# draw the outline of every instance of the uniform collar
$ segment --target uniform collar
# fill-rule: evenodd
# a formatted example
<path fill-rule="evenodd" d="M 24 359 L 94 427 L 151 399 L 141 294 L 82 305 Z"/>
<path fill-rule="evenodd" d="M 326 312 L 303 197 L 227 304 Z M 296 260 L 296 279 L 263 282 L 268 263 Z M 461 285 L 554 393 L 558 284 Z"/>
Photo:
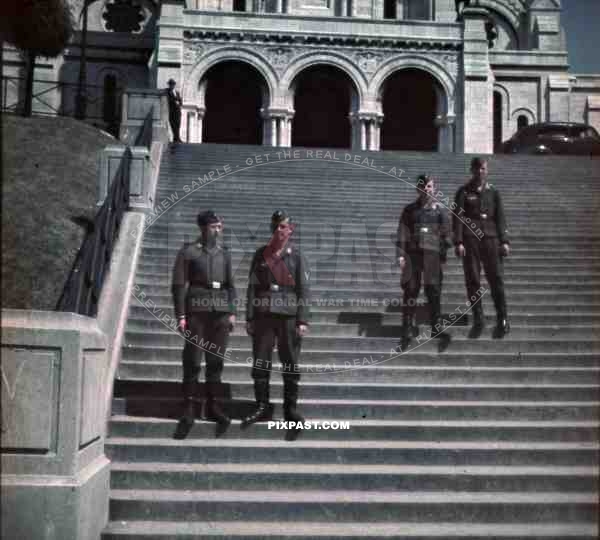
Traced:
<path fill-rule="evenodd" d="M 489 184 L 486 180 L 480 187 L 477 187 L 473 179 L 471 179 L 468 184 L 469 190 L 477 193 L 481 193 L 484 191 L 489 189 Z"/>

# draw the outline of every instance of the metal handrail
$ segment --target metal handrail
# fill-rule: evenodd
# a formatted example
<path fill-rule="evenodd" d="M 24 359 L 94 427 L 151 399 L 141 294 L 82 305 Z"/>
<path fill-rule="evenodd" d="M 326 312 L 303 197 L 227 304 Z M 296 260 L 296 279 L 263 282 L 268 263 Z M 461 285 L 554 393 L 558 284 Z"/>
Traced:
<path fill-rule="evenodd" d="M 75 101 L 67 108 L 63 102 L 58 109 L 42 98 L 47 94 L 59 88 L 62 97 L 65 89 L 73 88 L 74 92 L 77 88 L 77 83 L 41 80 L 35 79 L 33 83 L 49 84 L 50 86 L 34 94 L 31 99 L 49 110 L 45 111 L 32 111 L 36 115 L 50 116 L 58 115 L 71 117 L 75 115 Z M 8 90 L 10 84 L 20 94 L 21 83 L 26 80 L 22 77 L 2 76 L 2 87 L 1 106 L 3 112 L 13 112 L 18 114 L 21 110 L 24 104 L 24 98 L 20 97 L 17 101 L 8 104 Z M 101 102 L 104 98 L 104 86 L 89 84 L 91 85 L 85 85 L 85 92 L 88 98 L 87 101 L 88 106 Z M 115 99 L 117 103 L 120 103 L 124 88 L 122 87 L 115 87 L 116 94 Z M 93 120 L 105 120 L 102 115 L 86 114 L 86 118 Z M 108 122 L 118 122 L 120 119 L 118 111 L 117 111 L 114 118 Z M 92 89 L 92 93 L 87 91 Z"/>
<path fill-rule="evenodd" d="M 131 157 L 131 148 L 127 147 L 105 200 L 92 222 L 87 221 L 87 232 L 73 265 L 55 310 L 79 313 L 92 317 L 96 316 L 103 283 L 109 268 L 114 243 L 118 236 L 123 215 L 129 206 L 130 195 L 129 178 L 129 165 Z M 152 138 L 152 124 L 154 111 L 150 110 L 146 117 L 142 128 L 134 144 L 150 147 Z"/>

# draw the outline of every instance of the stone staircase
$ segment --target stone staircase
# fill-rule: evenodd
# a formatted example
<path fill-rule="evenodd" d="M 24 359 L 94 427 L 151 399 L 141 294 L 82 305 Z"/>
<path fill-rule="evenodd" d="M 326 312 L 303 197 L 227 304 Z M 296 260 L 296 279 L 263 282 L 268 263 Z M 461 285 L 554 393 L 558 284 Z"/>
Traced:
<path fill-rule="evenodd" d="M 105 449 L 112 463 L 109 523 L 103 539 L 376 539 L 597 539 L 599 416 L 600 234 L 597 229 L 600 186 L 600 161 L 584 158 L 493 156 L 490 178 L 501 190 L 508 215 L 513 251 L 504 268 L 512 331 L 504 340 L 491 339 L 494 315 L 489 292 L 483 298 L 488 325 L 481 339 L 468 339 L 468 313 L 450 329 L 454 340 L 444 353 L 427 339 L 402 355 L 391 354 L 400 341 L 401 297 L 392 241 L 402 207 L 414 198 L 414 177 L 425 171 L 437 177 L 445 199 L 466 179 L 470 156 L 387 152 L 357 154 L 338 150 L 310 158 L 307 150 L 276 148 L 208 145 L 180 145 L 163 158 L 156 203 L 179 197 L 146 231 L 136 281 L 139 300 L 132 300 Z M 248 269 L 253 250 L 268 239 L 268 221 L 273 210 L 285 207 L 299 224 L 295 235 L 310 263 L 313 313 L 310 335 L 303 342 L 300 409 L 308 419 L 348 421 L 350 430 L 309 430 L 293 443 L 283 441 L 284 433 L 260 423 L 242 432 L 236 420 L 223 438 L 214 439 L 214 423 L 198 420 L 184 442 L 172 439 L 179 415 L 182 340 L 161 317 L 172 314 L 169 273 L 180 243 L 196 238 L 195 214 L 210 207 L 225 217 L 226 242 L 232 249 L 239 297 L 245 298 Z M 252 408 L 251 343 L 244 330 L 244 309 L 240 309 L 238 323 L 230 339 L 231 356 L 225 363 L 223 397 L 230 413 L 238 419 Z M 464 281 L 459 261 L 451 255 L 444 278 L 443 313 L 466 310 Z M 281 419 L 282 381 L 278 372 L 271 374 L 275 418 Z M 214 180 L 185 197 L 188 188 L 211 171 Z M 426 305 L 417 312 L 423 329 L 427 318 Z"/>

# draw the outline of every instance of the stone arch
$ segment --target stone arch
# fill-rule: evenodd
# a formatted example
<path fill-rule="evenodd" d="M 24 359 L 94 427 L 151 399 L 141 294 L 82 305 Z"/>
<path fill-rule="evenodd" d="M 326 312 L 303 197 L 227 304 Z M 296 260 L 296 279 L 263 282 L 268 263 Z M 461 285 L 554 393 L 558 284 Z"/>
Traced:
<path fill-rule="evenodd" d="M 201 58 L 194 66 L 184 82 L 182 94 L 184 104 L 189 103 L 201 108 L 205 106 L 204 99 L 205 101 L 204 85 L 202 85 L 203 78 L 210 68 L 221 62 L 228 61 L 234 61 L 249 64 L 252 68 L 256 69 L 263 79 L 266 84 L 266 88 L 268 95 L 264 96 L 264 106 L 269 107 L 273 101 L 278 88 L 278 77 L 272 67 L 262 56 L 251 50 L 234 47 L 224 47 L 208 53 Z"/>
<path fill-rule="evenodd" d="M 502 96 L 503 106 L 503 112 L 502 116 L 504 122 L 509 121 L 510 117 L 510 95 L 508 89 L 503 85 L 499 83 L 495 82 L 493 86 L 493 91 L 498 93 Z"/>
<path fill-rule="evenodd" d="M 511 135 L 517 131 L 518 124 L 517 124 L 519 116 L 525 116 L 527 119 L 529 125 L 536 123 L 536 116 L 534 112 L 530 108 L 526 107 L 521 107 L 516 109 L 511 113 L 510 117 L 510 121 Z"/>
<path fill-rule="evenodd" d="M 513 2 L 508 2 L 505 0 L 478 0 L 479 6 L 487 8 L 491 11 L 495 12 L 505 19 L 510 25 L 515 35 L 518 35 L 519 28 L 521 23 L 521 11 L 512 6 Z"/>
<path fill-rule="evenodd" d="M 501 13 L 494 9 L 489 9 L 488 12 L 491 19 L 495 24 L 498 34 L 493 43 L 492 50 L 520 50 L 519 27 L 517 22 L 517 27 Z"/>
<path fill-rule="evenodd" d="M 442 64 L 430 58 L 414 55 L 392 58 L 381 65 L 371 80 L 369 87 L 369 96 L 373 102 L 377 104 L 378 112 L 381 112 L 381 100 L 384 83 L 393 73 L 403 69 L 411 68 L 423 70 L 432 76 L 439 84 L 443 91 L 443 95 L 438 95 L 440 111 L 438 112 L 446 116 L 454 116 L 455 112 L 455 99 L 456 83 L 454 79 Z"/>
<path fill-rule="evenodd" d="M 353 108 L 358 109 L 362 104 L 367 93 L 367 82 L 360 68 L 352 61 L 345 56 L 330 52 L 320 51 L 318 52 L 311 52 L 301 55 L 290 63 L 281 78 L 280 87 L 281 95 L 284 100 L 284 104 L 290 109 L 293 109 L 293 90 L 292 86 L 299 74 L 307 68 L 319 65 L 323 65 L 335 67 L 339 69 L 347 75 L 353 83 L 357 96 L 358 103 L 353 104 Z"/>

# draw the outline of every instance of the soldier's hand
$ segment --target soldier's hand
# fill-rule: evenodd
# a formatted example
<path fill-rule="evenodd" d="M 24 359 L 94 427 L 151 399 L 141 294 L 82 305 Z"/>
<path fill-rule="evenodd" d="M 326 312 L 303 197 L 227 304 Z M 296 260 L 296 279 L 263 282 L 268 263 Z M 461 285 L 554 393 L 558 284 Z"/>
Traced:
<path fill-rule="evenodd" d="M 465 248 L 463 244 L 458 244 L 455 249 L 456 256 L 459 257 L 464 257 L 466 252 Z"/>
<path fill-rule="evenodd" d="M 501 246 L 501 252 L 503 256 L 508 256 L 510 253 L 510 248 L 509 244 L 505 243 L 504 242 Z"/>
<path fill-rule="evenodd" d="M 247 334 L 251 336 L 254 335 L 254 325 L 253 321 L 248 321 L 246 324 L 246 330 Z"/>
<path fill-rule="evenodd" d="M 296 333 L 298 337 L 302 337 L 306 335 L 308 332 L 308 326 L 305 324 L 298 324 L 296 327 Z"/>
<path fill-rule="evenodd" d="M 187 327 L 187 320 L 184 318 L 182 318 L 178 320 L 178 327 L 177 325 L 178 330 L 180 333 L 184 333 Z"/>

